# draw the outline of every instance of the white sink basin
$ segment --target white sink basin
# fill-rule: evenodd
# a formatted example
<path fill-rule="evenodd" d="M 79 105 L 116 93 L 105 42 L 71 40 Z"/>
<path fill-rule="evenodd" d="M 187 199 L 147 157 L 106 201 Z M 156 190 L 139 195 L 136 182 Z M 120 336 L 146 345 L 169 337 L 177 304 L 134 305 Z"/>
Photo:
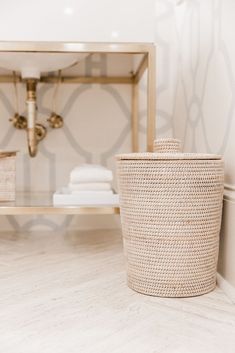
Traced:
<path fill-rule="evenodd" d="M 35 78 L 39 79 L 42 72 L 47 72 L 56 71 L 61 69 L 66 68 L 84 59 L 88 54 L 80 53 L 82 54 L 66 53 L 20 53 L 0 52 L 0 66 L 1 68 L 13 71 L 20 71 L 23 79 L 30 78 Z"/>

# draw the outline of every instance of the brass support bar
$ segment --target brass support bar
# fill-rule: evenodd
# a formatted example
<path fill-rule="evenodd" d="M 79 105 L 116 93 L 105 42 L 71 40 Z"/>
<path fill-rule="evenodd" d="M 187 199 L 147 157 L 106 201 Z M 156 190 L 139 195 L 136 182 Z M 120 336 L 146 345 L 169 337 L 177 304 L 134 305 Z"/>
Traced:
<path fill-rule="evenodd" d="M 140 81 L 144 73 L 148 66 L 148 57 L 146 53 L 141 61 L 139 66 L 137 70 L 134 75 L 134 80 L 137 84 Z"/>
<path fill-rule="evenodd" d="M 105 77 L 96 77 L 76 76 L 65 76 L 60 78 L 62 83 L 81 84 L 132 84 L 133 80 L 133 77 L 127 77 L 125 76 L 121 77 L 115 76 L 109 77 L 103 76 Z M 1 75 L 0 78 L 0 83 L 9 83 L 18 82 L 16 83 L 22 82 L 22 80 L 20 76 L 16 76 L 15 78 L 9 75 Z M 38 82 L 49 83 L 55 83 L 59 82 L 57 77 L 49 76 L 42 76 Z"/>
<path fill-rule="evenodd" d="M 147 91 L 147 151 L 149 152 L 153 152 L 153 148 L 155 136 L 155 131 L 156 109 L 156 64 L 155 51 L 155 47 L 152 47 L 148 54 L 148 58 Z"/>
<path fill-rule="evenodd" d="M 139 116 L 138 118 L 139 102 L 139 86 L 137 82 L 134 82 L 132 85 L 132 115 L 131 119 L 132 135 L 132 152 L 138 152 L 139 148 L 139 143 L 138 138 L 139 138 L 138 134 Z"/>
<path fill-rule="evenodd" d="M 22 80 L 20 76 L 15 76 L 15 77 L 11 75 L 12 76 L 8 75 L 1 75 L 0 78 L 0 83 L 15 83 L 13 82 L 17 83 L 22 82 Z"/>
<path fill-rule="evenodd" d="M 117 77 L 119 76 L 109 77 L 104 76 L 98 77 L 94 77 L 78 76 L 74 77 L 64 76 L 66 77 L 61 77 L 61 83 L 71 83 L 92 84 L 131 84 L 134 78 L 130 77 Z M 55 77 L 42 77 L 40 81 L 42 82 L 49 83 L 55 83 L 59 80 Z"/>

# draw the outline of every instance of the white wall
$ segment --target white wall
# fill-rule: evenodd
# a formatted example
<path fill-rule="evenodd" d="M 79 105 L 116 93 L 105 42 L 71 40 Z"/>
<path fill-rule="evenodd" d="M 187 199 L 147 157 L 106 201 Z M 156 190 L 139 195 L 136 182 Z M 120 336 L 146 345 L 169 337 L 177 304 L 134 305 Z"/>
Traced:
<path fill-rule="evenodd" d="M 93 42 L 97 41 L 104 42 L 110 41 L 131 42 L 138 42 L 153 41 L 154 13 L 154 6 L 155 0 L 120 0 L 116 1 L 104 0 L 25 0 L 17 1 L 13 0 L 1 1 L 0 24 L 0 40 L 39 41 L 84 41 Z"/>

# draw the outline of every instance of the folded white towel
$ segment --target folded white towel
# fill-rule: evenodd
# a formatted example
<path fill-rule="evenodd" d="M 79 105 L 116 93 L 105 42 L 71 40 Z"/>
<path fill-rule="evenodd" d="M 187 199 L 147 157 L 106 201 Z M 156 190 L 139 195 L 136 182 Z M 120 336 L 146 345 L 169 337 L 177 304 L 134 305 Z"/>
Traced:
<path fill-rule="evenodd" d="M 112 171 L 102 166 L 98 165 L 89 164 L 85 164 L 80 166 L 73 169 L 70 174 L 70 183 L 74 184 L 79 183 L 108 182 L 112 181 L 113 177 Z"/>
<path fill-rule="evenodd" d="M 103 182 L 97 183 L 93 183 L 89 182 L 91 183 L 75 183 L 77 184 L 71 183 L 70 182 L 68 186 L 70 191 L 106 191 L 111 190 L 111 186 L 110 183 L 101 183 Z"/>
<path fill-rule="evenodd" d="M 72 194 L 83 197 L 92 197 L 92 196 L 96 197 L 98 196 L 102 198 L 103 197 L 107 197 L 105 196 L 112 195 L 113 193 L 113 191 L 111 190 L 107 191 L 71 191 L 71 195 Z"/>

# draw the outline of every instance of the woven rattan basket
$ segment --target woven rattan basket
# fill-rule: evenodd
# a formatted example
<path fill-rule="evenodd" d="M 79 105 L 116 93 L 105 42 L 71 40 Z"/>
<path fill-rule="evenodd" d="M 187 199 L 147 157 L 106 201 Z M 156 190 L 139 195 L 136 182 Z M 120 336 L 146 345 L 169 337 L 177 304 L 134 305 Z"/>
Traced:
<path fill-rule="evenodd" d="M 5 201 L 14 201 L 15 199 L 15 189 L 16 169 L 15 165 L 16 155 L 17 151 L 12 151 L 10 152 L 0 152 L 0 202 Z"/>
<path fill-rule="evenodd" d="M 215 288 L 221 218 L 224 174 L 223 163 L 219 155 L 187 154 L 179 152 L 180 145 L 179 141 L 171 139 L 155 141 L 155 153 L 138 153 L 126 154 L 117 156 L 121 218 L 124 242 L 124 247 L 127 259 L 128 285 L 133 289 L 144 294 L 168 297 L 184 297 L 200 295 L 209 292 Z"/>

